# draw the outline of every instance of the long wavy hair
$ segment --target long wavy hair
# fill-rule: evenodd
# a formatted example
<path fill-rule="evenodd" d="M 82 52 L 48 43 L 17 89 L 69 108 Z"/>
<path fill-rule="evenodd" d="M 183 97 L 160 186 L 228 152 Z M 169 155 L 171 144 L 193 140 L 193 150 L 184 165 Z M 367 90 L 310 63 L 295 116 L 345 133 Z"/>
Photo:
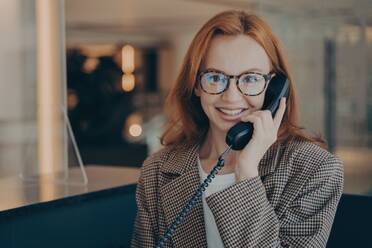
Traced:
<path fill-rule="evenodd" d="M 283 142 L 284 140 L 296 138 L 315 143 L 326 149 L 326 144 L 319 134 L 317 136 L 308 134 L 305 130 L 299 123 L 299 113 L 297 95 L 292 74 L 289 68 L 286 56 L 278 38 L 274 34 L 271 29 L 265 21 L 256 15 L 247 13 L 243 11 L 232 10 L 223 12 L 210 19 L 199 31 L 194 38 L 187 52 L 174 86 L 167 97 L 165 104 L 165 112 L 167 120 L 165 125 L 165 129 L 160 138 L 161 144 L 165 146 L 181 144 L 185 142 L 191 144 L 203 142 L 209 128 L 209 121 L 201 106 L 200 99 L 194 93 L 194 88 L 197 82 L 197 76 L 211 43 L 212 39 L 217 35 L 248 35 L 263 47 L 271 62 L 272 70 L 276 73 L 284 74 L 288 78 L 290 94 L 288 98 L 286 109 L 278 134 L 277 142 Z"/>

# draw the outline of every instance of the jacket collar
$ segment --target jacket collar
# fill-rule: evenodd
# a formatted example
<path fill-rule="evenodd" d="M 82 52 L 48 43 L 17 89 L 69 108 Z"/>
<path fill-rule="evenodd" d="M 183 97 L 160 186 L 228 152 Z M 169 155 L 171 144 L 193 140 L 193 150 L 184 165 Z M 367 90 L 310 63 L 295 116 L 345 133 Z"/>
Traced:
<path fill-rule="evenodd" d="M 192 144 L 190 145 L 184 144 L 178 145 L 170 152 L 169 160 L 160 168 L 161 172 L 166 173 L 181 175 L 193 169 L 197 164 L 198 152 L 199 148 L 199 144 Z M 276 157 L 277 153 L 280 148 L 280 143 L 276 142 L 268 149 L 259 163 L 258 170 L 260 177 L 265 176 L 274 172 L 277 164 Z"/>

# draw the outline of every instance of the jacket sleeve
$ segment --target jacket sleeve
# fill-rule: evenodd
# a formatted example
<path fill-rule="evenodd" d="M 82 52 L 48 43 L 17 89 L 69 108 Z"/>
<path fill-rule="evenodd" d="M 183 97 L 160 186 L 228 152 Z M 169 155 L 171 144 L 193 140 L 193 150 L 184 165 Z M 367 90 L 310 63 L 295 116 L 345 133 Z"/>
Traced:
<path fill-rule="evenodd" d="M 150 208 L 146 200 L 145 186 L 144 179 L 146 174 L 145 170 L 148 163 L 149 159 L 145 161 L 142 167 L 141 175 L 138 182 L 136 192 L 137 215 L 135 219 L 134 228 L 131 244 L 131 248 L 155 247 L 155 242 L 157 235 L 155 232 L 154 224 L 154 220 L 149 216 L 154 216 L 150 214 Z"/>
<path fill-rule="evenodd" d="M 307 177 L 303 185 L 297 189 L 287 189 L 287 195 L 293 195 L 286 209 L 279 219 L 267 198 L 265 188 L 260 178 L 257 177 L 240 182 L 224 190 L 208 196 L 206 200 L 215 218 L 218 229 L 224 244 L 226 248 L 235 247 L 325 247 L 331 229 L 337 206 L 343 190 L 343 173 L 341 161 L 332 155 L 329 155 L 318 167 L 311 176 Z"/>

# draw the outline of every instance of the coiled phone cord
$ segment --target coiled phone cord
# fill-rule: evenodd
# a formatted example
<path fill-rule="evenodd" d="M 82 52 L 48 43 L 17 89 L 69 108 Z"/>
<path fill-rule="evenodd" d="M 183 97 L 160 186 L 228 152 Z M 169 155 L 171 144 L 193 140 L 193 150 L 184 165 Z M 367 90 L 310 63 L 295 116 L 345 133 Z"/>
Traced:
<path fill-rule="evenodd" d="M 219 156 L 217 164 L 215 165 L 207 177 L 199 186 L 195 192 L 187 203 L 178 214 L 175 219 L 172 223 L 167 229 L 164 235 L 160 237 L 157 245 L 156 248 L 162 248 L 165 242 L 170 238 L 171 238 L 175 231 L 177 227 L 183 220 L 188 213 L 195 205 L 201 197 L 203 192 L 205 191 L 209 184 L 215 176 L 224 165 L 224 156 L 231 150 L 232 146 L 230 146 Z"/>

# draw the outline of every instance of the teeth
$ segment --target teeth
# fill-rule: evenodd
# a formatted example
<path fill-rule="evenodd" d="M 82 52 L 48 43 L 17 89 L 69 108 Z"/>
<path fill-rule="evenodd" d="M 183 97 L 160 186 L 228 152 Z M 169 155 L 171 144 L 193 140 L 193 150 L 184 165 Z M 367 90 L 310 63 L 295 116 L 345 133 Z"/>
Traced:
<path fill-rule="evenodd" d="M 219 108 L 217 109 L 224 113 L 228 115 L 233 116 L 237 115 L 244 111 L 246 109 L 238 109 L 234 110 L 228 109 Z"/>

